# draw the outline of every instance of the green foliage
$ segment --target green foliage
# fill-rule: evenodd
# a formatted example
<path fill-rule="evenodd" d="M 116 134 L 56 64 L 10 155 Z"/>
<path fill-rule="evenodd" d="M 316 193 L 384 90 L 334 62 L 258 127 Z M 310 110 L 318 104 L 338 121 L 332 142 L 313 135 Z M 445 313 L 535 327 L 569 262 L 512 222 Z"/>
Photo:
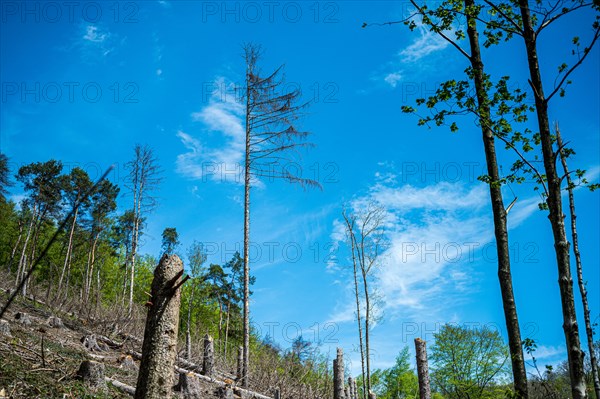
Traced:
<path fill-rule="evenodd" d="M 162 249 L 164 254 L 172 254 L 178 246 L 180 244 L 179 239 L 179 235 L 176 228 L 168 227 L 163 230 L 162 237 Z"/>
<path fill-rule="evenodd" d="M 435 342 L 431 349 L 431 378 L 434 385 L 448 399 L 460 399 L 464 398 L 477 399 L 499 398 L 503 397 L 505 389 L 502 385 L 504 377 L 509 374 L 508 350 L 499 333 L 486 327 L 474 328 L 445 324 L 435 336 Z"/>
<path fill-rule="evenodd" d="M 5 202 L 7 193 L 8 193 L 7 188 L 12 185 L 10 178 L 10 171 L 8 163 L 8 157 L 4 154 L 0 153 L 0 201 Z"/>
<path fill-rule="evenodd" d="M 378 398 L 385 399 L 414 398 L 418 398 L 418 379 L 415 373 L 410 366 L 410 353 L 406 345 L 398 355 L 394 366 L 388 369 L 377 369 L 371 374 L 372 387 Z M 360 387 L 360 376 L 358 383 Z"/>

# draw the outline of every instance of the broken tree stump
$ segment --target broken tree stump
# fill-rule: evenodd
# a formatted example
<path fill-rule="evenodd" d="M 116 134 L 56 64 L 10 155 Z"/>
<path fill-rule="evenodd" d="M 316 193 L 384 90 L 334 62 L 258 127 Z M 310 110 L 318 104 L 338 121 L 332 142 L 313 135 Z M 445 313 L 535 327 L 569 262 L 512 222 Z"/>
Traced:
<path fill-rule="evenodd" d="M 344 384 L 344 374 L 343 351 L 341 348 L 337 348 L 337 354 L 336 359 L 333 360 L 334 386 L 334 399 L 345 399 Z"/>
<path fill-rule="evenodd" d="M 0 320 L 0 334 L 5 335 L 9 337 L 11 336 L 10 326 L 8 322 L 5 320 Z"/>
<path fill-rule="evenodd" d="M 101 344 L 99 344 L 94 334 L 83 336 L 80 340 L 84 347 L 91 352 L 102 352 L 108 350 L 108 349 L 105 345 Z"/>
<path fill-rule="evenodd" d="M 151 288 L 151 297 L 149 303 L 142 348 L 142 356 L 136 388 L 135 399 L 161 399 L 170 397 L 173 383 L 175 361 L 177 353 L 176 349 L 177 341 L 180 304 L 180 288 L 185 279 L 181 280 L 183 273 L 183 264 L 178 256 L 164 254 L 154 272 L 154 276 Z"/>
<path fill-rule="evenodd" d="M 86 385 L 94 389 L 99 390 L 103 390 L 106 388 L 105 377 L 104 373 L 105 369 L 104 364 L 98 362 L 86 360 L 82 362 L 76 374 Z"/>
<path fill-rule="evenodd" d="M 60 329 L 60 328 L 64 328 L 64 325 L 61 319 L 61 318 L 54 316 L 50 316 L 47 321 L 47 323 L 50 327 Z"/>
<path fill-rule="evenodd" d="M 17 320 L 20 324 L 27 325 L 27 326 L 32 324 L 32 321 L 30 316 L 26 313 L 21 312 L 17 312 L 14 316 L 15 320 Z"/>
<path fill-rule="evenodd" d="M 208 377 L 212 377 L 214 370 L 214 345 L 212 337 L 207 333 L 204 338 L 204 346 L 203 363 L 202 374 Z"/>
<path fill-rule="evenodd" d="M 426 348 L 426 342 L 419 338 L 415 338 L 416 357 L 418 377 L 420 399 L 431 399 L 431 393 L 429 376 L 427 355 Z"/>
<path fill-rule="evenodd" d="M 178 385 L 174 387 L 174 391 L 179 392 L 184 399 L 202 399 L 202 390 L 200 384 L 199 379 L 191 373 L 179 373 L 179 380 Z"/>

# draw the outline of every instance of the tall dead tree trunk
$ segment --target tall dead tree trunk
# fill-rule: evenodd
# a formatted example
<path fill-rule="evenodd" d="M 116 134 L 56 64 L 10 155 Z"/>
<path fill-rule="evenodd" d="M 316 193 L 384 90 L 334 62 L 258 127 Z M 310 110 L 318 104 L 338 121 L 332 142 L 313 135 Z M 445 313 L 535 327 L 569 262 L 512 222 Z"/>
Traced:
<path fill-rule="evenodd" d="M 576 221 L 577 217 L 575 208 L 574 191 L 575 186 L 572 181 L 566 160 L 566 156 L 564 152 L 564 147 L 560 131 L 557 123 L 555 128 L 557 144 L 560 151 L 560 158 L 567 184 L 567 189 L 568 193 L 573 251 L 575 257 L 577 274 L 578 285 L 581 296 L 584 314 L 584 319 L 589 353 L 595 394 L 596 398 L 600 398 L 600 381 L 598 371 L 598 365 L 594 345 L 594 333 L 592 328 L 588 298 L 582 267 L 581 256 L 578 243 L 578 237 Z"/>
<path fill-rule="evenodd" d="M 140 366 L 136 389 L 135 399 L 161 399 L 171 397 L 174 375 L 173 370 L 177 353 L 176 349 L 178 332 L 180 303 L 180 288 L 185 279 L 181 280 L 183 273 L 183 265 L 178 256 L 165 254 L 156 268 L 151 288 L 151 298 L 146 323 L 142 348 L 142 358 Z"/>
<path fill-rule="evenodd" d="M 367 393 L 365 373 L 365 355 L 363 339 L 362 322 L 360 307 L 358 277 L 358 264 L 356 253 L 356 237 L 354 233 L 354 228 L 356 220 L 355 216 L 350 216 L 344 211 L 342 212 L 345 221 L 349 239 L 350 239 L 352 257 L 353 269 L 353 274 L 356 305 L 356 314 L 359 338 L 359 348 L 361 360 L 361 365 L 362 379 L 361 383 L 363 392 L 363 398 L 365 398 Z"/>
<path fill-rule="evenodd" d="M 548 206 L 550 223 L 552 228 L 558 271 L 558 280 L 561 299 L 563 318 L 563 329 L 565 334 L 573 399 L 587 399 L 583 356 L 581 348 L 573 292 L 573 282 L 570 267 L 570 247 L 566 232 L 562 207 L 562 197 L 561 182 L 556 169 L 556 154 L 553 148 L 553 139 L 550 131 L 548 111 L 548 103 L 544 93 L 537 52 L 537 38 L 531 18 L 528 0 L 519 0 L 519 4 L 523 28 L 523 37 L 527 54 L 531 85 L 533 90 L 545 172 L 547 180 L 548 196 L 546 202 Z"/>
<path fill-rule="evenodd" d="M 431 394 L 429 374 L 427 355 L 426 346 L 426 342 L 419 338 L 415 338 L 416 359 L 418 376 L 419 386 L 419 391 L 420 399 L 431 399 Z"/>

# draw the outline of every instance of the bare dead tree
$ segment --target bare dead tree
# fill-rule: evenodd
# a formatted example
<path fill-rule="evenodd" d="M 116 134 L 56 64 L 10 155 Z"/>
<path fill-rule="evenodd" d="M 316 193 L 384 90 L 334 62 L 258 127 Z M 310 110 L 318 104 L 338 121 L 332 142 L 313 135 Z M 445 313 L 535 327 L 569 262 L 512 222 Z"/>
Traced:
<path fill-rule="evenodd" d="M 261 52 L 260 46 L 247 43 L 244 47 L 246 68 L 246 74 L 244 91 L 245 105 L 245 149 L 244 172 L 244 271 L 243 326 L 244 343 L 243 348 L 243 386 L 248 387 L 249 355 L 249 295 L 250 275 L 249 252 L 250 214 L 250 191 L 253 184 L 259 179 L 264 178 L 269 180 L 282 179 L 292 183 L 297 183 L 304 187 L 321 187 L 315 180 L 307 179 L 289 170 L 289 163 L 294 160 L 300 149 L 312 147 L 311 143 L 306 142 L 309 132 L 298 130 L 296 126 L 309 103 L 301 103 L 301 90 L 284 91 L 283 65 L 270 74 L 263 75 L 258 65 Z"/>
<path fill-rule="evenodd" d="M 133 306 L 133 300 L 135 269 L 135 263 L 137 252 L 139 245 L 139 239 L 144 215 L 154 209 L 157 205 L 157 198 L 151 193 L 157 189 L 161 179 L 161 170 L 151 148 L 145 145 L 136 144 L 134 148 L 134 158 L 125 165 L 129 172 L 128 177 L 128 188 L 131 192 L 133 196 L 133 222 L 131 236 L 131 249 L 128 261 L 130 274 L 129 289 L 129 301 L 128 308 L 130 313 Z"/>
<path fill-rule="evenodd" d="M 371 202 L 363 209 L 356 209 L 353 215 L 344 210 L 343 215 L 346 222 L 346 234 L 351 247 L 355 284 L 355 295 L 357 303 L 357 318 L 359 329 L 361 359 L 364 359 L 363 382 L 363 396 L 371 391 L 370 376 L 370 335 L 371 323 L 375 321 L 373 294 L 373 289 L 368 286 L 373 277 L 374 267 L 377 263 L 380 255 L 385 247 L 385 238 L 383 232 L 383 227 L 385 215 L 385 210 L 377 204 Z M 360 272 L 362 287 L 362 293 L 358 289 L 356 271 Z M 364 307 L 365 313 L 364 321 L 361 327 L 360 312 L 361 307 Z M 364 348 L 362 342 L 361 329 L 364 334 Z M 364 302 L 360 303 L 361 298 Z"/>

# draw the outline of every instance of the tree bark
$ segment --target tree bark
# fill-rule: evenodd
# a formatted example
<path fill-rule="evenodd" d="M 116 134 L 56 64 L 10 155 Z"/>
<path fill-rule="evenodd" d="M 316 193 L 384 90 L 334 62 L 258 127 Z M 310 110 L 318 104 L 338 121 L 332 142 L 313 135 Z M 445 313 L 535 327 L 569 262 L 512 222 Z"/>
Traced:
<path fill-rule="evenodd" d="M 59 281 L 58 290 L 58 294 L 61 295 L 61 291 L 66 272 L 69 267 L 70 270 L 70 265 L 72 246 L 73 237 L 77 219 L 78 213 L 78 208 L 75 208 L 68 241 L 66 252 L 65 260 Z M 68 293 L 65 293 L 65 299 L 68 295 Z M 77 199 L 76 203 L 79 200 Z"/>
<path fill-rule="evenodd" d="M 137 383 L 135 399 L 159 399 L 171 397 L 171 390 L 173 383 L 173 370 L 177 354 L 176 350 L 179 320 L 180 294 L 180 278 L 183 274 L 183 264 L 177 255 L 168 255 L 164 254 L 156 268 L 151 288 L 151 298 L 146 323 L 142 348 L 142 358 Z"/>
<path fill-rule="evenodd" d="M 419 386 L 419 391 L 420 399 L 431 399 L 431 394 L 429 374 L 427 355 L 426 346 L 426 342 L 419 338 L 415 338 L 416 359 L 418 376 Z"/>
<path fill-rule="evenodd" d="M 337 353 L 336 358 L 333 362 L 334 384 L 334 399 L 345 399 L 344 390 L 344 370 L 343 351 L 341 348 L 337 348 Z"/>
<path fill-rule="evenodd" d="M 214 345 L 213 338 L 207 333 L 204 338 L 204 344 L 203 363 L 202 374 L 208 377 L 212 377 L 214 373 Z"/>
<path fill-rule="evenodd" d="M 556 155 L 553 148 L 553 141 L 549 126 L 548 105 L 544 93 L 537 52 L 536 36 L 531 19 L 528 0 L 519 0 L 521 14 L 523 26 L 523 36 L 527 53 L 530 76 L 530 83 L 534 93 L 544 166 L 547 181 L 548 193 L 547 203 L 549 211 L 549 217 L 552 229 L 558 270 L 558 280 L 561 299 L 563 318 L 563 329 L 565 334 L 573 399 L 583 399 L 587 398 L 584 368 L 583 363 L 583 353 L 581 349 L 574 299 L 572 278 L 570 268 L 569 242 L 566 235 L 562 206 L 561 189 L 561 182 L 556 169 Z"/>
<path fill-rule="evenodd" d="M 585 285 L 583 274 L 580 250 L 579 251 L 577 226 L 576 221 L 577 217 L 575 208 L 574 193 L 573 194 L 574 187 L 563 150 L 563 144 L 561 134 L 557 123 L 556 128 L 556 138 L 559 149 L 561 149 L 560 154 L 561 162 L 567 183 L 571 225 L 571 231 L 573 247 L 573 252 L 575 257 L 577 274 L 578 285 L 581 296 L 584 313 L 584 319 L 589 353 L 592 372 L 592 376 L 596 398 L 600 398 L 600 381 L 598 371 L 598 365 L 596 355 L 594 348 L 593 336 L 594 334 L 591 322 L 587 291 Z"/>
<path fill-rule="evenodd" d="M 491 129 L 491 114 L 487 92 L 484 79 L 484 67 L 481 56 L 478 33 L 475 18 L 471 13 L 467 13 L 467 30 L 471 51 L 470 61 L 473 69 L 474 79 L 479 108 L 480 119 L 489 183 L 489 188 L 494 224 L 494 233 L 496 241 L 498 265 L 498 276 L 508 338 L 515 392 L 520 399 L 528 399 L 527 377 L 524 360 L 518 316 L 514 295 L 512 281 L 507 223 L 507 213 L 504 206 L 501 188 L 499 171 L 496 154 L 494 135 Z M 465 8 L 468 9 L 474 7 L 474 0 L 464 0 Z"/>
<path fill-rule="evenodd" d="M 247 90 L 246 95 L 246 140 L 244 182 L 245 182 L 244 195 L 244 266 L 243 321 L 243 354 L 242 377 L 242 387 L 248 388 L 249 356 L 249 274 L 249 240 L 250 218 L 250 185 L 251 181 L 250 168 L 250 159 L 251 140 L 250 123 L 249 119 L 250 115 L 250 84 L 251 66 L 248 66 L 246 78 L 246 86 Z"/>

